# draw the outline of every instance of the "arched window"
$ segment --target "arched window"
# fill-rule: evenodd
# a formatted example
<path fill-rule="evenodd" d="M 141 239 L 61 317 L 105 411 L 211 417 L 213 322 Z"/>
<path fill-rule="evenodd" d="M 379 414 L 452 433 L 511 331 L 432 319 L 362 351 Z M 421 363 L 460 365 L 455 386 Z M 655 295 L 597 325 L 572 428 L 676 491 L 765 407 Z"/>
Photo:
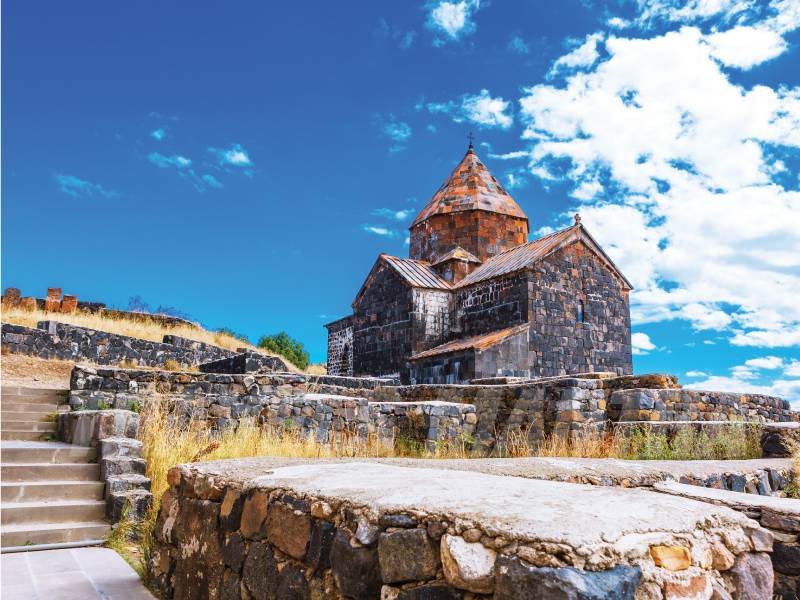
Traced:
<path fill-rule="evenodd" d="M 583 300 L 579 300 L 578 304 L 577 317 L 577 322 L 581 323 L 585 322 L 585 308 Z"/>

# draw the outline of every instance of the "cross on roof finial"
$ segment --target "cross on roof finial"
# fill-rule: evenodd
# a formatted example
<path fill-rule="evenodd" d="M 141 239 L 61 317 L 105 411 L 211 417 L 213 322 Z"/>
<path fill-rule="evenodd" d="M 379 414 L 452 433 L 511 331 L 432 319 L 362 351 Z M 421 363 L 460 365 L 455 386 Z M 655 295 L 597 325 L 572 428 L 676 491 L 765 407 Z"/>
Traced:
<path fill-rule="evenodd" d="M 471 130 L 468 134 L 469 146 L 469 147 L 473 147 L 474 136 Z"/>
<path fill-rule="evenodd" d="M 574 216 L 574 221 L 575 225 L 579 225 L 581 221 L 581 218 L 578 212 Z"/>

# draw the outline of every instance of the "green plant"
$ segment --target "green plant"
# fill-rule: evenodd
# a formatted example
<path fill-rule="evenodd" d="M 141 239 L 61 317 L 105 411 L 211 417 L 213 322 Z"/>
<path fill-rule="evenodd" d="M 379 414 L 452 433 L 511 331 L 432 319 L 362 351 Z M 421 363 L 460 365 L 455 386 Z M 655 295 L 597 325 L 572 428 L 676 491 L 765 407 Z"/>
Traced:
<path fill-rule="evenodd" d="M 111 406 L 108 402 L 104 400 L 100 400 L 97 406 L 97 410 L 107 410 L 111 408 Z"/>
<path fill-rule="evenodd" d="M 140 413 L 141 411 L 141 403 L 137 400 L 133 400 L 135 401 L 130 402 L 127 409 L 133 412 Z"/>
<path fill-rule="evenodd" d="M 289 336 L 286 332 L 280 332 L 272 335 L 263 336 L 259 339 L 258 346 L 268 351 L 285 357 L 301 370 L 305 369 L 309 365 L 310 357 L 303 344 Z"/>

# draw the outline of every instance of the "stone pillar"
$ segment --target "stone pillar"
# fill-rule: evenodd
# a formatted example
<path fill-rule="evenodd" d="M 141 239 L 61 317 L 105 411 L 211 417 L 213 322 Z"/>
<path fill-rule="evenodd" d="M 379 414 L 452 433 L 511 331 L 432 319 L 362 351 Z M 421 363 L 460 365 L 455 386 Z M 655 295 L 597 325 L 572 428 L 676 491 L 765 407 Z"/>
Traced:
<path fill-rule="evenodd" d="M 48 288 L 47 295 L 45 299 L 45 305 L 44 309 L 48 312 L 59 312 L 61 307 L 62 289 L 60 288 Z"/>
<path fill-rule="evenodd" d="M 2 297 L 2 305 L 4 309 L 16 308 L 20 304 L 21 296 L 20 290 L 18 288 L 9 287 L 5 291 Z"/>
<path fill-rule="evenodd" d="M 77 311 L 77 297 L 73 295 L 64 295 L 60 307 L 60 311 L 64 313 L 73 313 Z"/>

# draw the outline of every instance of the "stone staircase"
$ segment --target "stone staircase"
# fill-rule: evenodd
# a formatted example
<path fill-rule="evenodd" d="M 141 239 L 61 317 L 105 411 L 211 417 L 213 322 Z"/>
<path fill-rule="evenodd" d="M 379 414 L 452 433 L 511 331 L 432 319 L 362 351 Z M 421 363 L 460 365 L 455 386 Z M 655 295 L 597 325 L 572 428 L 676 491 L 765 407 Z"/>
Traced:
<path fill-rule="evenodd" d="M 0 412 L 2 435 L 0 443 L 0 544 L 3 552 L 35 549 L 43 547 L 101 544 L 111 529 L 105 518 L 104 483 L 100 479 L 100 466 L 96 461 L 96 449 L 46 440 L 55 435 L 56 425 L 54 417 L 64 399 L 64 393 L 56 390 L 4 386 L 0 392 Z"/>

